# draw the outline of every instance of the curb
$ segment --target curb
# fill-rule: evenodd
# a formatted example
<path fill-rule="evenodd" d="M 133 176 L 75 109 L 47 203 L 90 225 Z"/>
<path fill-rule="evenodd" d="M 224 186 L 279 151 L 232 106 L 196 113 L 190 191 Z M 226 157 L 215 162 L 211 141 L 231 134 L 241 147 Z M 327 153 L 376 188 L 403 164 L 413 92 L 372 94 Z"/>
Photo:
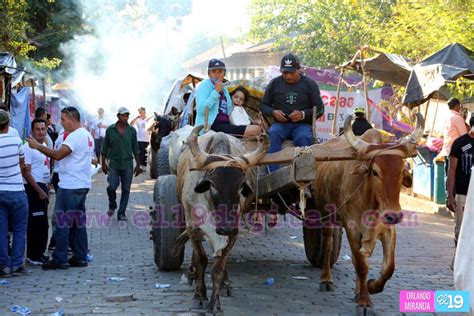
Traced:
<path fill-rule="evenodd" d="M 443 204 L 438 204 L 432 201 L 422 198 L 418 197 L 402 192 L 400 194 L 400 205 L 403 210 L 409 210 L 414 211 L 420 213 L 437 214 L 446 217 L 450 218 L 454 218 L 453 213 L 447 209 L 447 207 Z"/>

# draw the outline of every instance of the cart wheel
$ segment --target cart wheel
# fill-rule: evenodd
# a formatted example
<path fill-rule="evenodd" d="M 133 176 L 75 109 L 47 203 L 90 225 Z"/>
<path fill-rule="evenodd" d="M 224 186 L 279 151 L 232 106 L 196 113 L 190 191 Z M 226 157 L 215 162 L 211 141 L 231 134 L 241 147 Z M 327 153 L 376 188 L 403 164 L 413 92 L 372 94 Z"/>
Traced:
<path fill-rule="evenodd" d="M 157 176 L 167 175 L 170 174 L 169 157 L 169 148 L 167 147 L 160 147 L 160 148 L 157 153 L 156 158 L 156 164 Z"/>
<path fill-rule="evenodd" d="M 169 271 L 178 270 L 182 265 L 184 257 L 184 248 L 176 254 L 175 248 L 177 239 L 185 229 L 183 208 L 179 204 L 176 191 L 176 175 L 166 175 L 158 177 L 154 187 L 154 195 L 155 209 L 152 220 L 153 230 L 154 256 L 154 260 L 159 269 L 165 271 Z"/>
<path fill-rule="evenodd" d="M 150 169 L 149 168 L 150 178 L 152 179 L 156 179 L 157 177 L 157 152 L 151 148 L 150 150 L 151 156 L 149 161 L 149 165 Z"/>
<path fill-rule="evenodd" d="M 322 269 L 325 255 L 323 249 L 323 229 L 320 227 L 311 227 L 310 223 L 307 222 L 311 220 L 306 219 L 303 228 L 303 232 L 305 252 L 307 258 L 313 266 L 314 266 Z M 334 227 L 333 234 L 333 244 L 332 255 L 330 263 L 331 267 L 337 262 L 340 252 L 342 241 L 342 227 Z"/>

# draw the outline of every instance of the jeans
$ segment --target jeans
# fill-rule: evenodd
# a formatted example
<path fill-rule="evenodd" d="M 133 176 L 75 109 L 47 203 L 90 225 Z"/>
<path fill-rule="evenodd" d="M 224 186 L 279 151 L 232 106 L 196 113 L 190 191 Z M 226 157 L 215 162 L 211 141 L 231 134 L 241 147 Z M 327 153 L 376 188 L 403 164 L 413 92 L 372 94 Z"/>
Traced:
<path fill-rule="evenodd" d="M 15 269 L 23 265 L 26 240 L 26 235 L 28 219 L 28 202 L 26 194 L 24 191 L 0 191 L 0 268 L 4 268 L 8 267 Z M 13 235 L 11 258 L 8 254 L 8 232 L 9 220 Z"/>
<path fill-rule="evenodd" d="M 68 262 L 68 247 L 70 246 L 73 252 L 73 256 L 79 261 L 87 261 L 88 244 L 86 226 L 86 212 L 85 207 L 86 197 L 89 189 L 67 189 L 59 188 L 56 197 L 56 201 L 54 214 L 57 223 L 54 235 L 56 243 L 56 247 L 52 255 L 53 261 L 63 264 Z"/>
<path fill-rule="evenodd" d="M 107 179 L 109 185 L 107 187 L 107 192 L 109 200 L 109 209 L 114 211 L 117 207 L 116 198 L 116 190 L 121 182 L 121 193 L 120 204 L 117 215 L 122 214 L 124 215 L 127 207 L 129 198 L 131 185 L 133 176 L 133 168 L 124 169 L 122 170 L 111 168 L 109 168 L 109 173 Z"/>
<path fill-rule="evenodd" d="M 270 147 L 267 153 L 273 153 L 277 152 L 281 150 L 283 141 L 288 139 L 292 139 L 295 146 L 303 147 L 304 146 L 311 146 L 313 143 L 312 126 L 308 124 L 304 123 L 286 123 L 276 122 L 271 125 L 269 130 L 270 142 Z M 278 169 L 279 165 L 275 164 L 271 164 L 269 167 L 269 171 L 272 172 Z"/>

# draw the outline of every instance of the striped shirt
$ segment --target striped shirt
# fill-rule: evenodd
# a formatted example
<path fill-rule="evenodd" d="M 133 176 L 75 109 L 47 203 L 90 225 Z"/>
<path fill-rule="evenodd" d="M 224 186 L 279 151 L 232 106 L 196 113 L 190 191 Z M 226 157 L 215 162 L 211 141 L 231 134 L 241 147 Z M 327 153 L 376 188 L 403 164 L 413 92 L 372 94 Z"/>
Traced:
<path fill-rule="evenodd" d="M 0 191 L 24 191 L 22 176 L 19 162 L 20 158 L 24 158 L 24 154 L 22 142 L 20 138 L 15 136 L 10 136 L 6 134 L 0 134 Z"/>

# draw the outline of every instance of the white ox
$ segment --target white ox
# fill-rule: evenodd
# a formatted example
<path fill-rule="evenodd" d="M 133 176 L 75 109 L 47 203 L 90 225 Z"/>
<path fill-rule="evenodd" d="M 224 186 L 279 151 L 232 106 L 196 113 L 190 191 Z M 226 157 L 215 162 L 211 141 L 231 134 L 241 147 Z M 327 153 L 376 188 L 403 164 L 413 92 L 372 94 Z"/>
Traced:
<path fill-rule="evenodd" d="M 207 298 L 204 275 L 208 259 L 202 244 L 203 239 L 208 241 L 216 258 L 213 266 L 211 275 L 213 284 L 211 298 L 207 307 L 211 311 L 220 310 L 219 290 L 222 286 L 226 286 L 227 274 L 226 263 L 231 250 L 237 238 L 240 213 L 247 210 L 253 196 L 253 188 L 256 180 L 255 173 L 249 168 L 256 164 L 265 154 L 268 149 L 269 141 L 268 136 L 264 135 L 264 140 L 254 152 L 248 153 L 239 139 L 222 133 L 209 132 L 197 138 L 202 126 L 194 128 L 188 139 L 187 144 L 182 146 L 182 150 L 175 150 L 176 139 L 170 150 L 174 156 L 179 155 L 177 170 L 177 193 L 185 212 L 186 228 L 185 234 L 178 242 L 178 248 L 182 246 L 189 237 L 193 246 L 192 262 L 190 269 L 190 277 L 196 281 L 195 298 L 197 307 L 202 308 Z"/>

